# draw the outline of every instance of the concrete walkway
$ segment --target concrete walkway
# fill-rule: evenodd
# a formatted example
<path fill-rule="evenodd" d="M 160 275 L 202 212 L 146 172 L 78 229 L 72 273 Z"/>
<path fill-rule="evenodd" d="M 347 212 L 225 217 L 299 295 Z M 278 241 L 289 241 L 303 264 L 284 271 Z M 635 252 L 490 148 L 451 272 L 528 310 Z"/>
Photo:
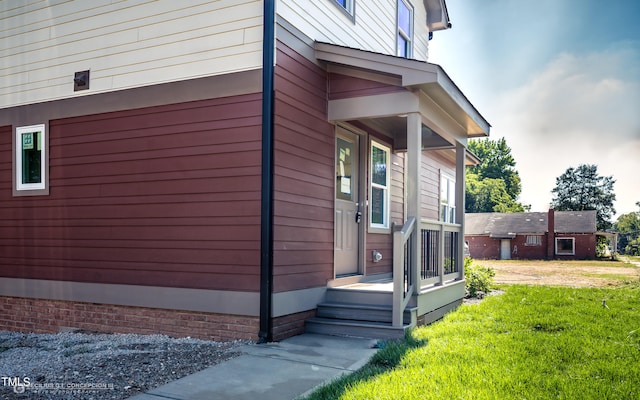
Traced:
<path fill-rule="evenodd" d="M 256 400 L 288 400 L 310 393 L 314 388 L 345 373 L 351 373 L 364 365 L 377 350 L 374 347 L 377 341 L 371 339 L 345 338 L 311 334 L 303 334 L 280 342 L 245 346 L 240 349 L 244 354 L 132 398 L 134 400 L 210 400 L 215 399 Z"/>

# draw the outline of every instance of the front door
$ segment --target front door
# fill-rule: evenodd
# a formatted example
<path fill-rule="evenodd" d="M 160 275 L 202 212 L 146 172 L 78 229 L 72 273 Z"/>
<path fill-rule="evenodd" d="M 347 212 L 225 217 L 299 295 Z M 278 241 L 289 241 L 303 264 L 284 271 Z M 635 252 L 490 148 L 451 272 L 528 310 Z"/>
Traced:
<path fill-rule="evenodd" d="M 335 272 L 336 276 L 358 274 L 359 236 L 359 224 L 362 218 L 362 214 L 360 209 L 359 188 L 359 136 L 341 128 L 337 128 L 335 166 L 336 174 L 335 197 L 335 215 L 334 236 Z"/>

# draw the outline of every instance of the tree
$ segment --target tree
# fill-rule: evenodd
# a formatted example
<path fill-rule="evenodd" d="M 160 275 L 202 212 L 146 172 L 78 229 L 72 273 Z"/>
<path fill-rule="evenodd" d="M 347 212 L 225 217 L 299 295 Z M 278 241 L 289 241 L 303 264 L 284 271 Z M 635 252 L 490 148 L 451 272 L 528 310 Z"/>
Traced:
<path fill-rule="evenodd" d="M 525 210 L 523 206 L 511 198 L 506 189 L 506 185 L 504 181 L 500 179 L 491 178 L 479 179 L 478 174 L 469 173 L 466 177 L 466 187 L 465 204 L 466 212 L 472 213 L 487 212 L 521 212 Z"/>
<path fill-rule="evenodd" d="M 466 184 L 465 211 L 470 213 L 489 212 L 521 212 L 531 208 L 516 201 L 521 191 L 521 180 L 515 166 L 515 160 L 505 139 L 501 138 L 497 140 L 484 139 L 480 140 L 471 140 L 468 145 L 469 150 L 481 159 L 481 164 L 474 166 L 468 167 L 466 173 Z"/>
<path fill-rule="evenodd" d="M 618 251 L 625 254 L 635 255 L 639 255 L 640 251 L 639 247 L 640 243 L 640 211 L 620 215 L 614 224 L 613 229 L 618 232 Z M 635 204 L 640 208 L 640 201 Z"/>
<path fill-rule="evenodd" d="M 611 227 L 611 219 L 615 212 L 613 203 L 616 198 L 613 188 L 615 181 L 612 176 L 606 177 L 599 176 L 595 165 L 582 164 L 576 168 L 570 167 L 560 176 L 556 178 L 556 186 L 552 191 L 553 196 L 552 203 L 553 208 L 560 211 L 575 211 L 596 210 L 597 229 L 603 231 Z"/>

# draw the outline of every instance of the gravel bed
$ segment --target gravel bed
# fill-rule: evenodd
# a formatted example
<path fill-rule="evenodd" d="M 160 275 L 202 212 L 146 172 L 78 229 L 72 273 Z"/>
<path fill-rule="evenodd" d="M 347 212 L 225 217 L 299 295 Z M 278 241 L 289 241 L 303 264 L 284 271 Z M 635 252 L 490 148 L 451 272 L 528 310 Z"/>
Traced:
<path fill-rule="evenodd" d="M 250 343 L 245 341 L 218 342 L 187 338 L 176 339 L 161 335 L 68 333 L 50 334 L 29 334 L 0 331 L 0 399 L 96 399 L 125 399 L 131 397 L 234 357 L 240 355 L 239 346 Z"/>

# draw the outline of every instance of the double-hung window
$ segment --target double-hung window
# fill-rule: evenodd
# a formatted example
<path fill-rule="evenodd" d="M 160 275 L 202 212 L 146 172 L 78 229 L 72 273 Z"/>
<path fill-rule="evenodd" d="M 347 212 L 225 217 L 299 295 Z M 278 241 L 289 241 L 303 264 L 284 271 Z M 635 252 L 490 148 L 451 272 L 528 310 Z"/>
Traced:
<path fill-rule="evenodd" d="M 397 55 L 406 58 L 411 58 L 413 55 L 413 30 L 414 10 L 410 3 L 404 0 L 398 0 L 397 13 Z"/>
<path fill-rule="evenodd" d="M 46 151 L 47 141 L 46 132 L 44 124 L 37 125 L 25 126 L 16 128 L 15 145 L 15 189 L 17 193 L 26 194 L 43 194 L 46 189 L 47 175 L 46 177 L 47 169 Z"/>
<path fill-rule="evenodd" d="M 455 198 L 455 180 L 449 176 L 441 173 L 440 186 L 441 220 L 442 222 L 451 223 L 455 223 L 455 211 L 456 207 Z"/>
<path fill-rule="evenodd" d="M 388 229 L 390 225 L 390 148 L 376 142 L 372 141 L 370 149 L 370 163 L 369 208 L 369 224 L 370 228 Z"/>

